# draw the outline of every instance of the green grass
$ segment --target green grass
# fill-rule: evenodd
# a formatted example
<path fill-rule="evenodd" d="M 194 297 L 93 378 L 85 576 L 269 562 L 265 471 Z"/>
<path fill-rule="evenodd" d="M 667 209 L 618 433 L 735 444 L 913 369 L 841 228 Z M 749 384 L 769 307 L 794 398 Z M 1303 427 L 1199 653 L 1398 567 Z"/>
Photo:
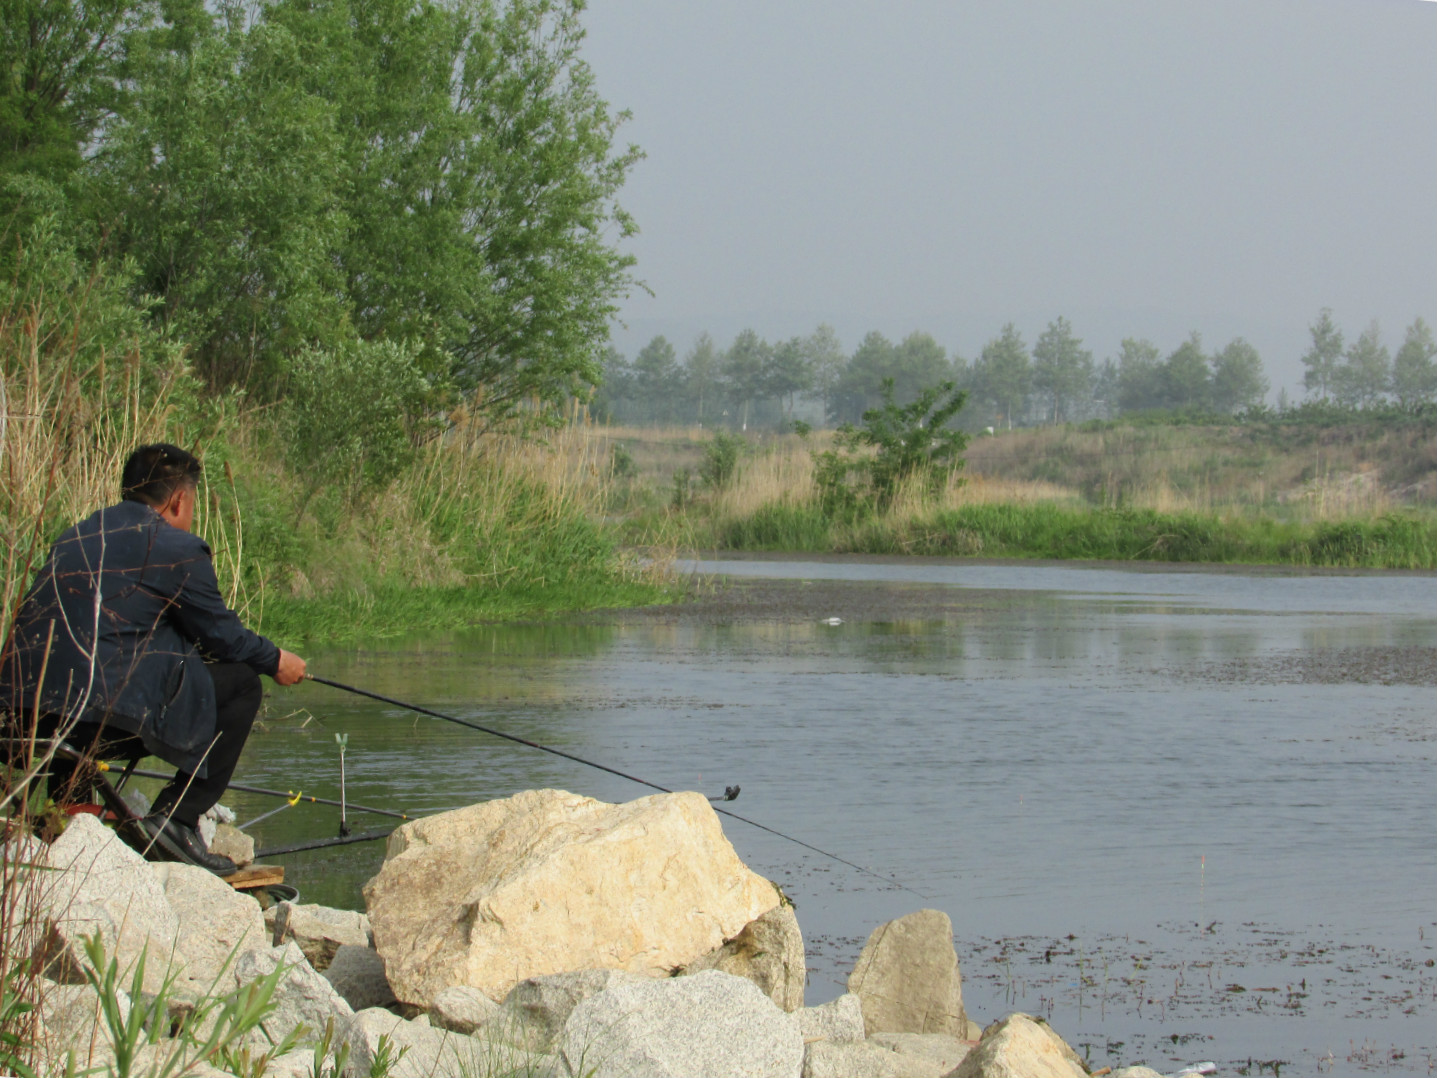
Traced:
<path fill-rule="evenodd" d="M 561 612 L 649 605 L 672 601 L 678 593 L 670 586 L 614 576 L 578 582 L 547 584 L 524 584 L 508 587 L 423 587 L 394 582 L 371 589 L 334 591 L 312 598 L 271 599 L 264 610 L 263 631 L 277 641 L 297 647 L 316 642 L 340 644 L 391 637 L 415 631 L 457 629 L 480 623 L 535 618 Z"/>
<path fill-rule="evenodd" d="M 1331 522 L 1284 521 L 1270 516 L 1221 516 L 1199 513 L 1166 513 L 1145 509 L 1110 509 L 1041 503 L 1032 505 L 984 504 L 895 519 L 875 515 L 850 524 L 828 520 L 815 505 L 771 504 L 742 519 L 726 523 L 714 534 L 715 546 L 730 549 L 1131 561 L 1138 560 L 1358 568 L 1437 569 L 1437 515 L 1391 514 L 1374 519 Z"/>

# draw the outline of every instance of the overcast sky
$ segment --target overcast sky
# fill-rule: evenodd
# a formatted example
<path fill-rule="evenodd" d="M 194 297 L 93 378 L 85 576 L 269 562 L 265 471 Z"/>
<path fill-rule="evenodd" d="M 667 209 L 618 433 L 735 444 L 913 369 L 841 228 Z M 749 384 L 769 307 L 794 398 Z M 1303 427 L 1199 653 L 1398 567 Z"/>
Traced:
<path fill-rule="evenodd" d="M 1327 305 L 1350 338 L 1377 317 L 1394 352 L 1414 316 L 1437 323 L 1437 5 L 1416 0 L 722 0 L 590 0 L 585 51 L 606 100 L 634 114 L 623 135 L 647 152 L 620 196 L 643 230 L 629 247 L 653 296 L 636 293 L 626 304 L 614 340 L 630 356 L 655 333 L 666 333 L 682 353 L 705 328 L 724 345 L 746 325 L 773 339 L 810 332 L 822 320 L 834 325 L 850 351 L 870 328 L 895 338 L 923 329 L 970 360 L 1011 319 L 1031 343 L 1051 318 L 1064 314 L 1100 360 L 1115 353 L 1122 336 L 1148 336 L 1168 352 L 1195 328 L 1211 349 L 1244 335 L 1260 349 L 1275 386 L 1298 387 L 1309 322 Z"/>

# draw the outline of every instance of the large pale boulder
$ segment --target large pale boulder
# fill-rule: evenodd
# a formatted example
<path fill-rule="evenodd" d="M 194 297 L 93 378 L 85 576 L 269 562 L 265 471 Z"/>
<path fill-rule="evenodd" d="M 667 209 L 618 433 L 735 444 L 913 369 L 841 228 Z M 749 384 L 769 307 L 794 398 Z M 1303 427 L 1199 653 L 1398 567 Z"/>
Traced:
<path fill-rule="evenodd" d="M 836 999 L 824 1004 L 794 1012 L 799 1021 L 801 1032 L 805 1041 L 826 1040 L 837 1043 L 861 1041 L 866 1037 L 860 1001 L 856 995 L 846 993 Z"/>
<path fill-rule="evenodd" d="M 363 912 L 337 909 L 315 904 L 299 904 L 280 902 L 264 912 L 265 923 L 271 933 L 271 942 L 276 946 L 292 940 L 297 944 L 313 968 L 321 972 L 327 968 L 341 945 L 368 947 L 371 943 L 371 932 L 368 918 Z"/>
<path fill-rule="evenodd" d="M 72 817 L 63 833 L 52 844 L 45 858 L 51 869 L 40 882 L 37 908 L 42 909 L 48 934 L 45 957 L 47 976 L 71 983 L 83 983 L 83 970 L 88 964 L 83 937 L 99 932 L 108 959 L 115 958 L 123 974 L 133 969 L 142 952 L 146 956 L 144 988 L 155 992 L 163 983 L 178 945 L 179 921 L 153 868 L 94 816 L 85 814 Z"/>
<path fill-rule="evenodd" d="M 557 790 L 538 790 L 403 824 L 390 837 L 385 864 L 364 889 L 375 941 L 398 999 L 425 1006 L 444 988 L 467 983 L 498 1001 L 521 979 L 570 970 L 609 968 L 662 977 L 712 950 L 780 902 L 776 887 L 744 866 L 724 836 L 716 813 L 700 793 L 660 794 L 617 806 Z"/>
<path fill-rule="evenodd" d="M 968 1032 L 961 994 L 961 979 L 949 915 L 937 910 L 921 910 L 879 926 L 869 937 L 848 980 L 848 990 L 860 997 L 867 1035 L 881 1032 L 940 1033 L 963 1039 Z"/>
<path fill-rule="evenodd" d="M 689 974 L 714 969 L 751 980 L 783 1010 L 793 1013 L 802 1008 L 806 981 L 805 953 L 801 932 L 791 904 L 784 902 L 749 924 L 737 935 L 706 955 L 689 964 L 682 972 Z"/>
<path fill-rule="evenodd" d="M 1086 1078 L 1087 1071 L 1077 1053 L 1042 1020 L 1022 1013 L 1014 1013 L 986 1028 L 979 1043 L 947 1078 Z"/>
<path fill-rule="evenodd" d="M 563 1030 L 561 1057 L 573 1073 L 602 1078 L 690 1078 L 695 1075 L 722 1075 L 734 1078 L 800 1078 L 804 1048 L 796 1017 L 780 1009 L 749 980 L 710 970 L 689 977 L 622 983 L 586 999 L 575 1008 Z"/>

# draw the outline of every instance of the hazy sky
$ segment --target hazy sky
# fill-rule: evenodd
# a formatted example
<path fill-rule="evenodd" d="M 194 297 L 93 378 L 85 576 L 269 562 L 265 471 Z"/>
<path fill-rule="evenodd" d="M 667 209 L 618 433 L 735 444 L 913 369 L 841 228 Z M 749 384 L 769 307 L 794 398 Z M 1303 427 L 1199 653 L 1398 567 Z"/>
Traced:
<path fill-rule="evenodd" d="M 1298 386 L 1307 325 L 1325 305 L 1352 338 L 1375 316 L 1394 352 L 1415 315 L 1437 323 L 1437 4 L 1408 0 L 722 0 L 591 0 L 585 53 L 607 101 L 634 114 L 623 135 L 647 151 L 619 199 L 643 230 L 630 247 L 653 296 L 637 293 L 626 303 L 615 343 L 630 356 L 654 333 L 666 333 L 682 353 L 705 328 L 724 345 L 745 325 L 774 340 L 833 323 L 850 351 L 870 328 L 896 339 L 918 328 L 970 359 L 1011 319 L 1031 342 L 1051 318 L 1064 314 L 1101 360 L 1126 336 L 1148 336 L 1168 352 L 1193 328 L 1212 349 L 1241 334 L 1259 347 L 1275 385 Z"/>

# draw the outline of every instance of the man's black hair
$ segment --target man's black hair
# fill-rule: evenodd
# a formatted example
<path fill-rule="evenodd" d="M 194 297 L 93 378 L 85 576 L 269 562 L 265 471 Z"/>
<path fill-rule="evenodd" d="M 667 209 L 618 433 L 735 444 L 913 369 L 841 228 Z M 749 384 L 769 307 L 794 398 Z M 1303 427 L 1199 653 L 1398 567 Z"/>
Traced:
<path fill-rule="evenodd" d="M 155 507 L 163 506 L 178 488 L 197 486 L 202 475 L 202 465 L 195 456 L 167 442 L 137 447 L 126 460 L 121 477 L 121 493 L 124 500 L 137 501 Z"/>

